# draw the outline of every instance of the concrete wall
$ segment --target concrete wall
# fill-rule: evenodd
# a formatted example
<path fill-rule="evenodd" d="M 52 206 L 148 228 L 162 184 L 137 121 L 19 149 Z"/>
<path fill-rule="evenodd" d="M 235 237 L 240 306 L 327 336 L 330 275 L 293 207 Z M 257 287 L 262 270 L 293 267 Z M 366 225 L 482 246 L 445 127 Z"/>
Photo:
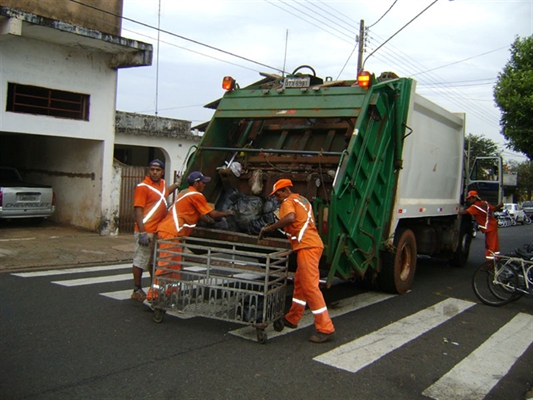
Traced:
<path fill-rule="evenodd" d="M 188 154 L 191 147 L 198 144 L 201 136 L 191 134 L 191 123 L 188 121 L 117 111 L 115 127 L 115 144 L 118 148 L 128 146 L 131 150 L 132 159 L 126 164 L 144 166 L 153 158 L 154 153 L 160 153 L 164 158 L 165 165 L 166 181 L 170 182 L 174 172 L 182 172 Z M 149 149 L 159 149 L 155 152 Z"/>
<path fill-rule="evenodd" d="M 51 0 L 47 1 L 37 0 L 0 0 L 0 6 L 5 6 L 28 12 L 51 19 L 61 21 L 115 35 L 120 35 L 121 29 L 121 19 L 110 14 L 118 15 L 122 15 L 123 7 L 123 0 L 84 0 L 81 2 L 95 8 L 86 7 L 68 0 Z M 111 13 L 109 14 L 103 11 Z"/>
<path fill-rule="evenodd" d="M 112 180 L 101 178 L 113 176 L 114 115 L 116 92 L 116 71 L 107 67 L 109 55 L 60 46 L 21 37 L 3 39 L 0 48 L 1 71 L 0 78 L 0 131 L 4 134 L 22 134 L 31 136 L 1 136 L 3 154 L 12 160 L 0 160 L 4 164 L 10 161 L 17 167 L 25 167 L 30 174 L 53 185 L 57 193 L 58 203 L 54 220 L 66 222 L 93 230 L 98 226 L 102 232 L 113 231 L 112 225 L 118 204 L 114 200 Z M 6 112 L 7 82 L 40 86 L 90 95 L 90 121 L 79 121 L 52 117 Z M 9 146 L 10 142 L 3 142 L 8 137 L 18 143 L 13 147 Z"/>

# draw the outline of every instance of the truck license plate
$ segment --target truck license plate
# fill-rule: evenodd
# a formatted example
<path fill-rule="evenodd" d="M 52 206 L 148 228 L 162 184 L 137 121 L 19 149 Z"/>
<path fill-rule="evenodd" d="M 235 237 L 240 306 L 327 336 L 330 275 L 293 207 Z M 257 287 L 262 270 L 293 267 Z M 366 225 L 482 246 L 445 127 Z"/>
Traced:
<path fill-rule="evenodd" d="M 18 197 L 18 201 L 39 201 L 38 196 L 34 195 L 19 195 Z"/>
<path fill-rule="evenodd" d="M 288 88 L 300 88 L 309 87 L 310 85 L 310 77 L 304 77 L 300 78 L 292 77 L 286 77 L 285 80 L 285 87 Z"/>

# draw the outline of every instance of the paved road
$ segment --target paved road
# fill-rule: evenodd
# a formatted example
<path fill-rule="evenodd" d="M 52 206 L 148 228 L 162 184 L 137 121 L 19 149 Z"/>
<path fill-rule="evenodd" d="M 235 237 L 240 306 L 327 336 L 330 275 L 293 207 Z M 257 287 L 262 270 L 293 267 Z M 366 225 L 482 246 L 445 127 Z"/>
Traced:
<path fill-rule="evenodd" d="M 167 315 L 162 325 L 151 322 L 152 313 L 147 306 L 130 300 L 130 264 L 10 273 L 2 275 L 0 286 L 5 300 L 0 306 L 2 320 L 0 340 L 0 399 L 36 398 L 130 398 L 134 397 L 240 399 L 256 398 L 331 399 L 421 399 L 434 398 L 457 399 L 523 399 L 533 380 L 533 299 L 522 299 L 499 309 L 478 304 L 468 282 L 475 267 L 481 260 L 483 235 L 474 240 L 470 265 L 463 269 L 454 269 L 440 262 L 426 261 L 420 263 L 413 290 L 406 295 L 394 296 L 373 292 L 352 284 L 340 285 L 325 292 L 338 333 L 335 342 L 315 346 L 306 340 L 313 330 L 310 316 L 306 316 L 297 330 L 284 330 L 280 335 L 269 329 L 269 343 L 264 346 L 255 343 L 255 332 L 246 326 L 207 318 Z M 525 226 L 500 231 L 503 251 L 507 251 L 533 237 L 533 228 Z"/>

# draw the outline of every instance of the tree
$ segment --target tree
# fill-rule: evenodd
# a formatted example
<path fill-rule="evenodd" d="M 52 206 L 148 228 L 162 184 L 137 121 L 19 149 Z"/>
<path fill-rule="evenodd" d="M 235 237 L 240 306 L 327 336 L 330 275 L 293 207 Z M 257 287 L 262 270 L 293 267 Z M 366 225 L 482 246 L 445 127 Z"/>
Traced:
<path fill-rule="evenodd" d="M 469 159 L 470 161 L 469 170 L 472 166 L 473 162 L 476 157 L 481 157 L 500 156 L 501 154 L 496 143 L 490 139 L 487 138 L 482 135 L 475 135 L 470 133 L 466 137 L 464 147 L 465 151 L 469 152 Z"/>
<path fill-rule="evenodd" d="M 525 154 L 529 159 L 533 159 L 533 36 L 524 38 L 517 37 L 511 47 L 511 58 L 499 74 L 497 83 L 494 89 L 494 99 L 502 114 L 500 121 L 501 132 L 508 142 L 506 146 L 515 151 Z"/>
<path fill-rule="evenodd" d="M 528 161 L 521 163 L 517 166 L 518 182 L 518 188 L 520 195 L 522 201 L 527 200 L 531 200 L 533 192 L 533 161 Z"/>

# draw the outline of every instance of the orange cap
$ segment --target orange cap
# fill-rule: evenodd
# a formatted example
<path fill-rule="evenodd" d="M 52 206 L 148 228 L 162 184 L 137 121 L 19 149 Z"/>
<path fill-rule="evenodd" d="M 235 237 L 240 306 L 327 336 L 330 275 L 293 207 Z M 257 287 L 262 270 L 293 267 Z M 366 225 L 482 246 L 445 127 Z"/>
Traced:
<path fill-rule="evenodd" d="M 469 191 L 467 196 L 466 199 L 468 199 L 472 197 L 474 197 L 479 198 L 478 193 L 477 191 L 471 190 L 473 191 Z"/>
<path fill-rule="evenodd" d="M 292 187 L 293 185 L 291 180 L 289 179 L 280 179 L 273 185 L 273 189 L 269 196 L 272 196 L 279 190 L 286 187 Z"/>

